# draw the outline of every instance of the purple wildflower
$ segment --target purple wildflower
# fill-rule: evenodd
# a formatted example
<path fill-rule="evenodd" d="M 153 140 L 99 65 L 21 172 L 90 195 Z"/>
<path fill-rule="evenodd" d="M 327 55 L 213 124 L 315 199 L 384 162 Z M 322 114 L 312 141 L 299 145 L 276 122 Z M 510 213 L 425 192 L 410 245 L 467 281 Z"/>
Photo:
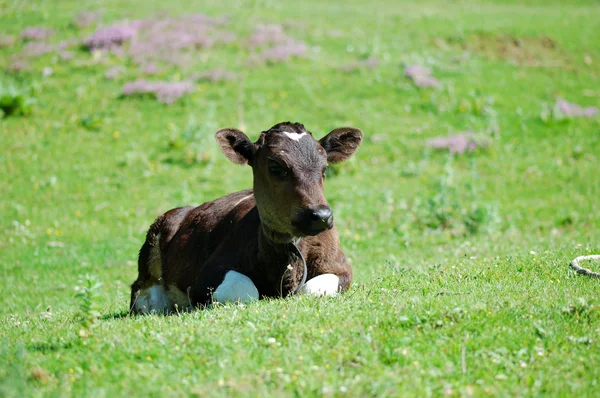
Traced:
<path fill-rule="evenodd" d="M 435 87 L 439 86 L 439 83 L 437 79 L 431 76 L 418 76 L 413 79 L 413 82 L 416 86 L 421 87 Z"/>
<path fill-rule="evenodd" d="M 65 40 L 54 44 L 50 44 L 45 42 L 37 41 L 31 41 L 25 44 L 22 54 L 27 57 L 35 58 L 45 54 L 53 52 L 57 52 L 65 50 L 78 44 L 80 42 L 76 39 L 69 40 Z"/>
<path fill-rule="evenodd" d="M 226 23 L 226 19 L 209 17 L 203 14 L 186 15 L 174 17 L 168 16 L 160 16 L 130 21 L 122 21 L 110 26 L 100 27 L 82 43 L 90 52 L 105 50 L 119 57 L 125 58 L 123 62 L 134 62 L 143 74 L 154 74 L 160 72 L 157 66 L 172 65 L 191 71 L 201 59 L 198 57 L 200 50 L 236 40 L 236 36 L 227 29 L 222 27 Z M 268 44 L 261 48 L 255 57 L 272 62 L 285 61 L 292 57 L 304 55 L 308 49 L 307 45 L 286 35 L 281 25 L 259 25 L 251 41 L 255 47 Z M 184 83 L 178 86 L 154 83 L 140 80 L 136 86 L 133 81 L 123 89 L 125 96 L 131 90 L 146 88 L 156 95 L 159 100 L 170 103 L 178 97 L 177 93 L 181 91 L 185 94 L 190 88 L 190 83 Z M 196 76 L 197 79 L 215 81 L 230 80 L 235 76 L 230 72 L 215 70 Z M 106 72 L 107 78 L 112 78 L 113 73 Z M 163 94 L 172 92 L 176 94 Z"/>
<path fill-rule="evenodd" d="M 128 26 L 137 31 L 141 29 L 147 28 L 152 25 L 155 21 L 156 20 L 151 19 L 147 19 L 145 20 L 135 20 L 127 21 Z"/>
<path fill-rule="evenodd" d="M 143 69 L 145 65 L 158 64 L 169 64 L 181 67 L 191 67 L 196 61 L 198 50 L 211 47 L 218 43 L 226 43 L 235 40 L 236 36 L 226 29 L 221 28 L 227 21 L 223 18 L 214 18 L 201 14 L 195 14 L 176 17 L 164 16 L 137 20 L 123 21 L 110 26 L 97 28 L 96 32 L 84 41 L 84 45 L 92 52 L 99 49 L 106 50 L 119 57 L 128 58 Z M 151 67 L 145 72 L 154 73 L 155 68 Z"/>
<path fill-rule="evenodd" d="M 234 34 L 214 27 L 223 23 L 217 20 L 200 15 L 185 16 L 177 18 L 151 19 L 138 21 L 129 24 L 139 31 L 128 50 L 128 54 L 135 63 L 142 64 L 153 62 L 161 62 L 184 66 L 190 63 L 190 54 L 199 49 L 211 47 L 219 42 L 229 42 L 236 39 Z"/>
<path fill-rule="evenodd" d="M 408 78 L 413 78 L 416 76 L 427 76 L 431 75 L 431 70 L 430 68 L 426 68 L 418 65 L 410 65 L 412 66 L 407 66 L 404 71 L 405 76 L 410 77 Z"/>
<path fill-rule="evenodd" d="M 61 51 L 59 54 L 61 59 L 64 60 L 69 60 L 74 58 L 76 54 L 72 51 Z"/>
<path fill-rule="evenodd" d="M 160 73 L 161 71 L 158 66 L 154 63 L 150 63 L 148 64 L 143 66 L 142 71 L 143 74 L 148 75 L 152 75 Z"/>
<path fill-rule="evenodd" d="M 251 35 L 248 41 L 251 48 L 259 47 L 263 46 L 267 44 L 276 44 L 285 42 L 291 39 L 285 34 L 283 25 L 274 24 L 262 25 L 262 24 L 256 26 L 255 32 Z"/>
<path fill-rule="evenodd" d="M 222 26 L 227 24 L 228 22 L 226 17 L 215 18 L 206 16 L 206 15 L 199 13 L 186 17 L 187 20 L 193 23 L 203 25 L 207 25 Z"/>
<path fill-rule="evenodd" d="M 30 57 L 38 57 L 45 54 L 56 51 L 57 47 L 56 45 L 49 44 L 42 42 L 37 42 L 28 42 L 24 47 L 23 51 L 23 55 Z"/>
<path fill-rule="evenodd" d="M 82 11 L 73 17 L 72 22 L 73 26 L 79 29 L 86 28 L 98 22 L 101 17 L 101 12 L 97 11 Z"/>
<path fill-rule="evenodd" d="M 354 72 L 361 69 L 373 70 L 377 68 L 380 64 L 380 60 L 376 57 L 370 57 L 368 58 L 345 65 L 342 69 L 347 72 Z"/>
<path fill-rule="evenodd" d="M 71 47 L 78 46 L 82 43 L 79 39 L 68 39 L 66 40 L 61 41 L 57 44 L 57 48 L 60 50 L 65 50 Z"/>
<path fill-rule="evenodd" d="M 9 72 L 19 72 L 28 70 L 30 67 L 28 63 L 23 60 L 15 60 L 7 66 L 6 70 Z"/>
<path fill-rule="evenodd" d="M 116 66 L 109 69 L 109 70 L 105 72 L 105 78 L 108 79 L 114 79 L 119 77 L 125 70 L 126 69 L 122 66 Z"/>
<path fill-rule="evenodd" d="M 412 80 L 413 84 L 414 84 L 418 87 L 435 87 L 439 86 L 438 80 L 431 75 L 431 69 L 422 67 L 417 65 L 413 65 L 405 68 L 404 72 L 405 76 Z"/>
<path fill-rule="evenodd" d="M 289 40 L 289 41 L 271 48 L 266 49 L 260 54 L 260 58 L 266 61 L 271 62 L 284 62 L 288 60 L 292 57 L 299 57 L 303 55 L 307 52 L 307 47 L 305 43 L 300 41 L 293 40 Z"/>
<path fill-rule="evenodd" d="M 188 69 L 193 66 L 194 58 L 193 60 L 193 56 L 194 55 L 189 52 L 185 52 L 183 53 L 179 53 L 173 56 L 168 62 L 180 68 L 184 69 Z"/>
<path fill-rule="evenodd" d="M 228 81 L 234 79 L 236 76 L 236 74 L 226 70 L 214 69 L 191 77 L 195 80 L 207 81 L 214 82 Z"/>
<path fill-rule="evenodd" d="M 116 47 L 118 46 L 114 46 L 109 49 L 110 53 L 115 56 L 121 58 L 125 57 L 127 54 L 126 50 L 122 46 Z"/>
<path fill-rule="evenodd" d="M 191 82 L 170 82 L 158 81 L 154 82 L 143 80 L 137 80 L 137 81 L 126 83 L 122 89 L 123 94 L 127 96 L 138 94 L 153 94 L 160 103 L 171 104 L 186 94 L 193 92 L 195 87 Z"/>
<path fill-rule="evenodd" d="M 106 27 L 102 27 L 98 29 L 84 41 L 85 47 L 92 51 L 100 49 L 109 49 L 116 46 L 117 47 L 130 40 L 136 35 L 137 30 L 131 26 L 125 25 L 113 25 Z"/>
<path fill-rule="evenodd" d="M 366 68 L 372 70 L 380 66 L 381 61 L 376 57 L 371 56 L 364 60 L 363 64 L 364 64 Z"/>
<path fill-rule="evenodd" d="M 236 36 L 236 35 L 228 31 L 216 31 L 214 35 L 215 41 L 217 41 L 223 43 L 230 43 L 235 41 L 237 37 Z"/>
<path fill-rule="evenodd" d="M 48 28 L 38 27 L 28 27 L 21 31 L 20 35 L 22 39 L 29 40 L 45 40 L 53 34 L 53 30 Z"/>
<path fill-rule="evenodd" d="M 437 137 L 429 140 L 425 143 L 428 147 L 439 150 L 448 150 L 452 154 L 462 154 L 466 152 L 473 152 L 478 148 L 487 146 L 487 143 L 476 139 L 475 135 L 471 132 L 463 132 L 446 137 Z"/>
<path fill-rule="evenodd" d="M 127 96 L 127 95 L 140 94 L 151 93 L 154 87 L 154 83 L 143 80 L 136 80 L 138 81 L 130 82 L 126 83 L 122 88 L 122 93 Z"/>
<path fill-rule="evenodd" d="M 599 108 L 591 106 L 585 108 L 579 105 L 574 103 L 570 103 L 561 98 L 558 98 L 556 104 L 559 110 L 565 115 L 569 117 L 593 117 L 599 113 Z"/>
<path fill-rule="evenodd" d="M 15 42 L 16 41 L 14 36 L 8 35 L 3 35 L 1 36 L 0 37 L 0 48 L 8 47 L 12 47 Z"/>
<path fill-rule="evenodd" d="M 170 104 L 184 95 L 190 93 L 194 91 L 195 87 L 192 83 L 188 82 L 177 82 L 173 83 L 163 82 L 157 85 L 154 90 L 157 100 L 166 104 Z"/>
<path fill-rule="evenodd" d="M 272 24 L 262 25 L 256 25 L 255 31 L 250 37 L 247 44 L 252 48 L 262 47 L 272 45 L 272 47 L 264 49 L 260 54 L 253 57 L 256 60 L 262 60 L 270 62 L 283 62 L 288 60 L 292 57 L 296 57 L 304 55 L 308 50 L 307 46 L 304 42 L 291 38 L 286 34 L 283 26 L 279 24 Z"/>

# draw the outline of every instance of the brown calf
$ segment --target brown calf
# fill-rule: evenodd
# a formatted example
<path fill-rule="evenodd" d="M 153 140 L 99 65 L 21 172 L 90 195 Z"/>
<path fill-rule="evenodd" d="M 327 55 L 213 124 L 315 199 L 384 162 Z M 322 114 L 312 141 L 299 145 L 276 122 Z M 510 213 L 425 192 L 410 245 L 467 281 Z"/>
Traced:
<path fill-rule="evenodd" d="M 251 165 L 254 177 L 253 189 L 234 193 L 196 207 L 184 207 L 171 210 L 159 217 L 150 228 L 139 255 L 138 277 L 132 286 L 130 308 L 133 313 L 164 312 L 206 305 L 212 302 L 248 301 L 266 297 L 279 297 L 294 293 L 333 295 L 348 288 L 351 282 L 352 271 L 340 247 L 331 209 L 324 196 L 324 177 L 327 164 L 344 161 L 356 151 L 362 140 L 362 131 L 352 128 L 337 128 L 317 142 L 302 124 L 285 122 L 264 131 L 254 144 L 238 129 L 222 129 L 215 135 L 224 154 L 234 163 Z"/>

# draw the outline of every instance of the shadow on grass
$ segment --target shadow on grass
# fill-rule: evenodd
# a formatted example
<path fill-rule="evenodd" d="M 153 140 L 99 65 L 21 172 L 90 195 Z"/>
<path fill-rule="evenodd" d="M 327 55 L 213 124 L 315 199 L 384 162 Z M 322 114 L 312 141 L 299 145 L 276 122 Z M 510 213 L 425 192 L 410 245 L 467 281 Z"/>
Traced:
<path fill-rule="evenodd" d="M 105 321 L 111 320 L 128 318 L 129 316 L 129 311 L 125 310 L 118 312 L 111 312 L 102 316 L 100 320 Z"/>
<path fill-rule="evenodd" d="M 134 318 L 148 316 L 162 316 L 167 317 L 172 316 L 176 316 L 180 315 L 184 313 L 189 313 L 197 309 L 192 310 L 180 311 L 179 312 L 175 311 L 165 312 L 154 312 L 147 314 L 139 314 L 131 313 L 127 310 L 111 312 L 102 316 L 100 319 L 103 321 L 120 320 L 118 319 Z M 206 308 L 201 308 L 204 310 Z"/>
<path fill-rule="evenodd" d="M 60 350 L 67 349 L 73 347 L 74 343 L 73 341 L 68 341 L 64 342 L 43 342 L 27 344 L 26 347 L 28 351 L 32 351 L 39 352 L 45 354 L 55 352 Z"/>
<path fill-rule="evenodd" d="M 108 321 L 117 319 L 134 318 L 150 316 L 171 317 L 175 317 L 180 316 L 186 314 L 190 314 L 198 311 L 202 312 L 215 310 L 215 308 L 223 306 L 223 304 L 217 304 L 204 305 L 200 305 L 193 307 L 188 307 L 181 309 L 177 309 L 169 311 L 154 311 L 147 313 L 142 313 L 138 314 L 131 312 L 127 310 L 119 311 L 114 311 L 104 315 L 100 319 L 103 321 Z M 231 306 L 235 306 L 235 304 L 231 304 Z"/>

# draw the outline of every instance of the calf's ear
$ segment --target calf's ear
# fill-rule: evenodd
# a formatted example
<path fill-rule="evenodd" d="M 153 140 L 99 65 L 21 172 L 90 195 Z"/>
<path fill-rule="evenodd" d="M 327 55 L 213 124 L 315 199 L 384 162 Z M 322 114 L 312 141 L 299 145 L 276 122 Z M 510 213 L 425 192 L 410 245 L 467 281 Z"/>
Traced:
<path fill-rule="evenodd" d="M 353 155 L 361 144 L 363 135 L 362 131 L 359 129 L 348 127 L 342 127 L 333 130 L 319 141 L 327 153 L 327 158 L 329 163 L 336 163 L 344 161 Z"/>
<path fill-rule="evenodd" d="M 243 165 L 251 162 L 255 150 L 254 146 L 250 140 L 242 131 L 231 128 L 224 128 L 216 132 L 216 139 L 222 151 L 228 159 L 234 163 Z"/>

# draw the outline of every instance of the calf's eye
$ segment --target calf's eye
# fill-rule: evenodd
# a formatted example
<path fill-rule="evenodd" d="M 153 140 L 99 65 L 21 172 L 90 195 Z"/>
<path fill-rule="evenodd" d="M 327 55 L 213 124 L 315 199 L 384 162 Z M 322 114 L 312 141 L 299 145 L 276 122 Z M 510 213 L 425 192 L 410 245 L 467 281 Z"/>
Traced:
<path fill-rule="evenodd" d="M 283 179 L 289 176 L 289 171 L 287 168 L 275 161 L 269 161 L 268 170 L 269 168 L 269 173 L 273 176 L 277 178 Z"/>

